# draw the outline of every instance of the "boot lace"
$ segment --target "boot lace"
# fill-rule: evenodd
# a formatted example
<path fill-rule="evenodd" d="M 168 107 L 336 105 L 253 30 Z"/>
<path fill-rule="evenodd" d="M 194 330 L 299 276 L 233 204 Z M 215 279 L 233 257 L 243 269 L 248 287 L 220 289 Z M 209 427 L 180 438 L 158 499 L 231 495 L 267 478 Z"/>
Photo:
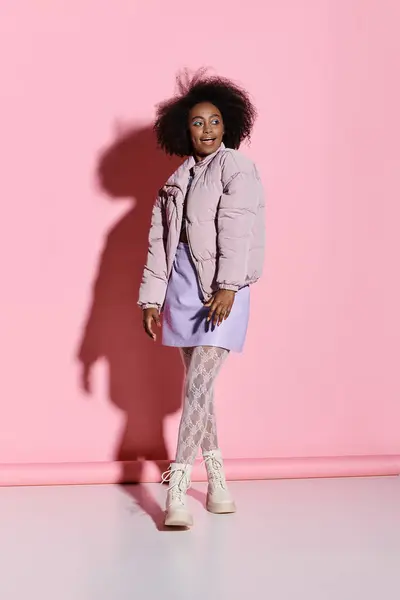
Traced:
<path fill-rule="evenodd" d="M 208 468 L 208 472 L 211 483 L 216 487 L 219 487 L 223 489 L 226 489 L 225 481 L 223 475 L 222 468 L 223 470 L 223 465 L 221 461 L 217 459 L 215 455 L 211 454 L 204 458 L 203 462 Z"/>
<path fill-rule="evenodd" d="M 190 484 L 189 477 L 184 469 L 178 469 L 174 470 L 169 470 L 163 473 L 161 479 L 161 484 L 169 483 L 169 487 L 168 491 L 170 494 L 171 500 L 177 501 L 183 505 L 185 504 L 184 500 L 184 496 Z"/>

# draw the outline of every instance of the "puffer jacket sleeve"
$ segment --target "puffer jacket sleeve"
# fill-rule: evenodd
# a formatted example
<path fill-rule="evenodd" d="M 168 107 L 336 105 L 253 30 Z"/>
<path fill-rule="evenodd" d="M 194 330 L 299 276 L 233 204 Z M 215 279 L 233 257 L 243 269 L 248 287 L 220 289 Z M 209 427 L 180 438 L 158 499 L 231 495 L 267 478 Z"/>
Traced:
<path fill-rule="evenodd" d="M 165 245 L 166 243 L 167 230 L 164 216 L 162 195 L 160 195 L 157 199 L 153 207 L 149 237 L 149 244 L 146 263 L 144 269 L 140 287 L 138 304 L 142 309 L 151 306 L 156 306 L 160 312 L 163 305 L 165 297 L 168 279 L 167 272 L 167 262 Z"/>
<path fill-rule="evenodd" d="M 218 248 L 218 267 L 216 283 L 219 289 L 227 289 L 236 291 L 245 285 L 252 232 L 260 198 L 260 188 L 261 184 L 254 164 L 250 162 L 244 166 L 235 164 L 234 158 L 230 158 L 229 171 L 233 173 L 225 184 L 219 204 L 217 222 Z"/>

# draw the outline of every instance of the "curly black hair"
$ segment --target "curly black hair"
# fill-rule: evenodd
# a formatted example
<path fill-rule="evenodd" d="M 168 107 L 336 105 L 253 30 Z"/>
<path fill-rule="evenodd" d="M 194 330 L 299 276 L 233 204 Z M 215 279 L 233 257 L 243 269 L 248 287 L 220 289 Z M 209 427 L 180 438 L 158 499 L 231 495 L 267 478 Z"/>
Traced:
<path fill-rule="evenodd" d="M 252 130 L 257 114 L 256 110 L 247 92 L 237 84 L 228 79 L 217 76 L 207 76 L 203 68 L 195 76 L 190 78 L 187 72 L 177 77 L 179 94 L 158 105 L 154 128 L 159 146 L 168 154 L 183 157 L 192 154 L 192 148 L 188 128 L 189 111 L 197 104 L 203 102 L 210 102 L 218 108 L 223 118 L 225 130 L 223 141 L 227 148 L 238 149 L 243 141 L 250 138 Z"/>

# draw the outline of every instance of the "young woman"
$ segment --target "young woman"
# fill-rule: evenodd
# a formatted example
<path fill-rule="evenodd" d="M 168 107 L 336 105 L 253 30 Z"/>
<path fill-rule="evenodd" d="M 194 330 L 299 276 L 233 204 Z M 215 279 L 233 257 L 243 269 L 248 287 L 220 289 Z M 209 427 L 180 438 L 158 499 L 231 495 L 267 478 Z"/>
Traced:
<path fill-rule="evenodd" d="M 188 158 L 162 188 L 153 208 L 148 254 L 139 295 L 139 304 L 142 308 L 144 329 L 152 339 L 156 339 L 155 326 L 161 327 L 160 316 L 163 312 L 162 344 L 179 348 L 186 371 L 184 406 L 179 430 L 176 457 L 165 477 L 169 483 L 165 522 L 167 526 L 191 526 L 193 521 L 185 499 L 190 483 L 192 466 L 201 446 L 208 476 L 207 509 L 214 513 L 233 513 L 236 509 L 226 484 L 221 453 L 218 444 L 213 392 L 215 380 L 230 351 L 242 352 L 249 318 L 250 285 L 257 281 L 261 275 L 264 255 L 264 202 L 262 186 L 255 164 L 237 151 L 242 142 L 250 137 L 256 114 L 247 92 L 232 82 L 223 78 L 200 75 L 180 90 L 180 94 L 159 106 L 155 128 L 159 145 L 169 154 Z"/>

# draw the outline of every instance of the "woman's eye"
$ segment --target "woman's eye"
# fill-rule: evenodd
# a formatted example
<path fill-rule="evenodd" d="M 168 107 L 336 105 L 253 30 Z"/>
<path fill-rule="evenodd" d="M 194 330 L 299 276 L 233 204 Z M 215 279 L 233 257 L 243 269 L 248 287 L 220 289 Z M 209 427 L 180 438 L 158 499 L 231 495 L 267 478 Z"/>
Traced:
<path fill-rule="evenodd" d="M 195 126 L 201 126 L 202 124 L 202 122 L 198 121 L 197 121 L 192 124 Z"/>
<path fill-rule="evenodd" d="M 211 122 L 215 125 L 218 125 L 220 123 L 219 119 L 216 119 Z"/>

